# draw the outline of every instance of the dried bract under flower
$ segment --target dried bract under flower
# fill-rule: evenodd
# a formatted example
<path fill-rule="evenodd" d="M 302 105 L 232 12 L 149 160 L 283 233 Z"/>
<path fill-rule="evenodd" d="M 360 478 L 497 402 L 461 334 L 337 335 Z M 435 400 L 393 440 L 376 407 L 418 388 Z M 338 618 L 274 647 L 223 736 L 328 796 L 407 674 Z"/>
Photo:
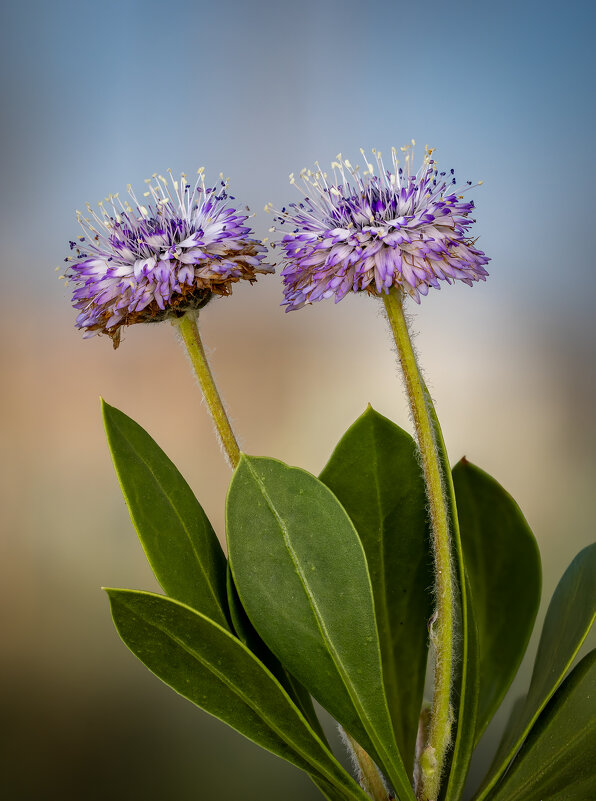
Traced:
<path fill-rule="evenodd" d="M 441 173 L 432 155 L 433 150 L 427 147 L 423 165 L 417 174 L 409 174 L 414 151 L 408 146 L 401 149 L 405 154 L 405 168 L 400 168 L 396 148 L 392 150 L 393 171 L 385 168 L 380 153 L 373 150 L 377 164 L 377 175 L 373 164 L 366 161 L 366 170 L 355 167 L 339 153 L 333 165 L 333 181 L 316 163 L 316 171 L 301 170 L 304 199 L 277 212 L 276 223 L 293 228 L 276 243 L 285 251 L 283 275 L 286 312 L 334 295 L 338 302 L 350 291 L 364 291 L 376 295 L 387 293 L 392 286 L 399 287 L 418 302 L 430 287 L 440 288 L 440 281 L 460 280 L 467 284 L 486 279 L 489 258 L 475 247 L 475 240 L 470 238 L 469 229 L 474 221 L 469 216 L 474 207 L 474 202 L 464 200 L 464 192 L 471 188 L 471 181 L 464 188 L 457 188 L 453 170 Z M 274 211 L 269 204 L 265 210 Z"/>
<path fill-rule="evenodd" d="M 109 196 L 96 213 L 88 203 L 88 217 L 76 212 L 84 234 L 69 244 L 74 255 L 67 259 L 66 277 L 76 285 L 73 295 L 73 306 L 81 311 L 75 323 L 88 336 L 104 332 L 112 338 L 114 347 L 118 346 L 122 326 L 138 323 L 156 322 L 202 307 L 215 295 L 231 294 L 233 283 L 242 279 L 255 282 L 257 273 L 274 272 L 273 267 L 263 263 L 267 251 L 261 242 L 250 237 L 251 230 L 245 223 L 249 216 L 228 205 L 227 181 L 220 180 L 218 187 L 206 188 L 201 167 L 194 189 L 183 173 L 179 181 L 155 175 L 147 180 L 146 205 L 139 202 L 130 185 L 128 191 L 133 203 L 122 202 L 117 195 Z"/>

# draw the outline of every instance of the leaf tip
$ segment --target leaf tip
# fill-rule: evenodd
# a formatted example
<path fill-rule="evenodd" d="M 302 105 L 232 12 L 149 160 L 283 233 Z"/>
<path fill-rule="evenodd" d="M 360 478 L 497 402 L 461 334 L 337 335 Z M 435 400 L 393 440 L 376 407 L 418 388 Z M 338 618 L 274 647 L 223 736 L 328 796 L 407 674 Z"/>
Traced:
<path fill-rule="evenodd" d="M 465 455 L 454 465 L 452 472 L 463 470 L 479 470 Z"/>
<path fill-rule="evenodd" d="M 369 401 L 365 410 L 357 419 L 354 424 L 350 427 L 349 431 L 353 428 L 365 422 L 369 424 L 376 424 L 377 421 L 384 419 L 382 415 L 374 408 Z"/>
<path fill-rule="evenodd" d="M 115 608 L 114 605 L 116 602 L 117 591 L 113 588 L 107 587 L 102 586 L 101 589 L 106 595 L 108 599 L 109 605 L 113 617 Z"/>
<path fill-rule="evenodd" d="M 105 426 L 107 427 L 109 417 L 112 413 L 116 407 L 111 406 L 101 395 L 100 397 L 100 409 L 103 421 Z"/>

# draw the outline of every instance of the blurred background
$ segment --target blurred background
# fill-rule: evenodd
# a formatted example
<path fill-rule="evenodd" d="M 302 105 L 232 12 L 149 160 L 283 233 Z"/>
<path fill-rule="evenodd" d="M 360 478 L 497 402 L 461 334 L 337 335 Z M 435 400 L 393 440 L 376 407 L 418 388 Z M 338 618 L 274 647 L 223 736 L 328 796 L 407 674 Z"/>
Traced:
<path fill-rule="evenodd" d="M 4 0 L 1 13 L 2 191 L 0 195 L 2 247 L 0 360 L 2 375 L 0 597 L 2 738 L 0 774 L 6 798 L 16 801 L 90 799 L 316 799 L 307 778 L 192 707 L 151 676 L 121 644 L 112 626 L 101 585 L 156 589 L 116 483 L 99 418 L 99 394 L 144 425 L 182 470 L 222 537 L 223 505 L 229 476 L 186 359 L 169 325 L 132 327 L 116 353 L 106 337 L 84 341 L 76 330 L 67 287 L 56 278 L 70 239 L 78 233 L 74 210 L 166 170 L 229 174 L 233 193 L 254 210 L 257 235 L 266 236 L 271 220 L 261 212 L 266 201 L 280 206 L 296 197 L 286 175 L 318 160 L 325 166 L 340 152 L 357 162 L 360 147 L 385 150 L 410 141 L 435 146 L 442 167 L 454 167 L 460 180 L 485 180 L 475 192 L 479 246 L 492 257 L 486 285 L 446 287 L 411 309 L 419 354 L 435 399 L 453 462 L 464 455 L 494 475 L 517 499 L 538 539 L 544 563 L 543 609 L 567 563 L 593 538 L 594 481 L 596 476 L 595 268 L 593 243 L 594 5 L 587 2 L 396 2 L 232 0 L 105 0 L 101 3 L 69 0 Z M 218 381 L 245 449 L 320 472 L 339 437 L 369 403 L 404 427 L 411 428 L 381 304 L 358 296 L 285 315 L 280 307 L 281 281 L 276 274 L 214 302 L 202 314 L 202 330 Z M 477 781 L 504 723 L 505 709 L 489 729 L 474 765 L 472 782 Z M 509 700 L 527 686 L 532 662 L 527 658 Z"/>

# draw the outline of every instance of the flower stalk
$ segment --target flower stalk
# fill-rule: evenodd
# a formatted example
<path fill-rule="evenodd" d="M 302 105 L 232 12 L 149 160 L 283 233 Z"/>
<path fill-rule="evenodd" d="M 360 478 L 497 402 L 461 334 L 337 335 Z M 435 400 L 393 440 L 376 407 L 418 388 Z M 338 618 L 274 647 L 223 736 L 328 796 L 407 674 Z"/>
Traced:
<path fill-rule="evenodd" d="M 178 329 L 185 345 L 194 370 L 210 412 L 222 445 L 225 454 L 232 468 L 237 466 L 240 456 L 240 449 L 214 380 L 199 333 L 197 312 L 189 311 L 181 317 L 172 320 L 172 324 Z"/>
<path fill-rule="evenodd" d="M 451 691 L 455 618 L 453 561 L 451 556 L 449 514 L 436 439 L 430 399 L 417 363 L 402 305 L 403 291 L 392 287 L 384 297 L 385 308 L 396 344 L 420 451 L 430 512 L 435 573 L 435 593 L 436 607 L 430 625 L 430 635 L 434 661 L 434 687 L 426 743 L 420 755 L 418 798 L 422 801 L 436 801 L 439 793 L 441 776 L 451 737 L 452 720 Z"/>

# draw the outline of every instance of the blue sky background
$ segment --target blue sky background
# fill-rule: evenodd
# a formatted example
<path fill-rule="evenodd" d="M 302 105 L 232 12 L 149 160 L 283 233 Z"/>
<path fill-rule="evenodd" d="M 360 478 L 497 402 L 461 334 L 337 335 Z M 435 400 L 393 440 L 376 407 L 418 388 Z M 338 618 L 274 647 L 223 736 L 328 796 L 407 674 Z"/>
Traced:
<path fill-rule="evenodd" d="M 72 225 L 72 209 L 169 167 L 190 172 L 204 163 L 209 173 L 231 175 L 235 191 L 259 212 L 267 200 L 282 202 L 290 193 L 286 174 L 318 159 L 325 164 L 339 151 L 358 157 L 358 147 L 387 149 L 414 139 L 437 147 L 441 164 L 457 167 L 458 175 L 486 181 L 477 195 L 480 240 L 493 258 L 492 298 L 515 303 L 517 312 L 534 315 L 536 307 L 586 313 L 591 306 L 595 287 L 590 232 L 594 170 L 591 149 L 594 124 L 594 5 L 587 2 L 424 2 L 248 2 L 124 1 L 46 3 L 25 1 L 4 4 L 2 61 L 3 155 L 2 230 L 6 269 L 10 282 L 30 281 L 34 293 L 57 289 L 46 264 L 59 262 Z M 259 213 L 257 228 L 268 223 Z"/>
<path fill-rule="evenodd" d="M 141 670 L 116 639 L 99 585 L 152 587 L 112 472 L 97 411 L 99 393 L 143 423 L 188 477 L 221 536 L 227 473 L 196 391 L 168 326 L 134 326 L 116 355 L 102 338 L 82 343 L 65 288 L 55 277 L 77 228 L 73 210 L 167 169 L 230 176 L 233 194 L 256 211 L 255 231 L 265 237 L 271 220 L 261 211 L 268 200 L 279 206 L 295 197 L 287 175 L 318 160 L 327 165 L 339 151 L 357 163 L 360 147 L 385 151 L 416 138 L 419 157 L 428 143 L 444 168 L 454 167 L 460 180 L 485 181 L 475 192 L 478 244 L 492 258 L 488 283 L 433 291 L 414 312 L 416 340 L 454 461 L 464 454 L 496 476 L 519 502 L 539 540 L 545 569 L 543 607 L 567 563 L 593 536 L 593 489 L 596 478 L 596 273 L 594 261 L 595 4 L 588 2 L 423 2 L 130 0 L 5 2 L 0 11 L 1 190 L 0 195 L 0 369 L 5 379 L 0 402 L 0 436 L 6 455 L 0 464 L 0 501 L 6 534 L 0 541 L 0 615 L 5 644 L 0 674 L 8 714 L 0 767 L 12 801 L 34 801 L 106 798 L 177 798 L 232 799 L 314 798 L 305 779 L 193 710 Z M 319 471 L 339 437 L 369 402 L 406 428 L 409 422 L 386 333 L 375 303 L 352 297 L 283 315 L 280 276 L 266 278 L 205 309 L 203 332 L 225 397 L 248 452 L 265 453 Z M 503 711 L 489 731 L 473 770 L 476 780 L 504 721 Z M 523 691 L 531 665 L 528 660 L 511 696 Z"/>

